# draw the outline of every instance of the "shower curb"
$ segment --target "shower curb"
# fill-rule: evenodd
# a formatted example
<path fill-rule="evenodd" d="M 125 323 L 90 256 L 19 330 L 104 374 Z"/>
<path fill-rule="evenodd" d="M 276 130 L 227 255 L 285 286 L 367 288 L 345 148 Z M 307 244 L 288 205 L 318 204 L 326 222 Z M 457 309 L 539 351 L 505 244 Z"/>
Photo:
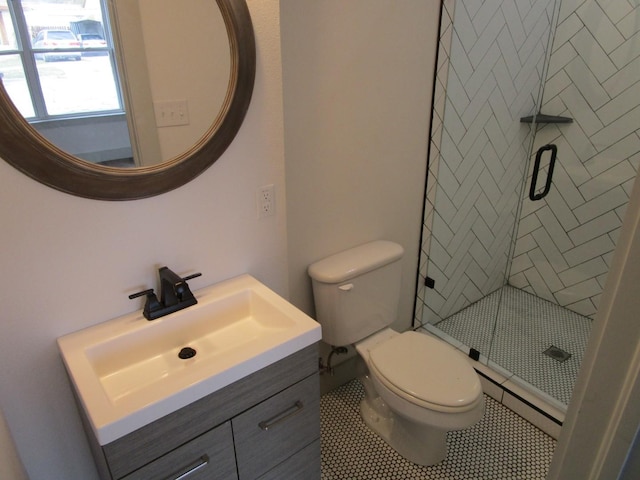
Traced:
<path fill-rule="evenodd" d="M 480 378 L 484 393 L 485 393 L 511 410 L 553 438 L 558 440 L 564 419 L 564 413 L 555 407 L 549 404 L 543 400 L 535 397 L 514 383 L 509 380 L 502 382 L 493 378 L 485 370 L 481 372 L 479 367 L 489 368 L 483 365 L 473 365 Z"/>

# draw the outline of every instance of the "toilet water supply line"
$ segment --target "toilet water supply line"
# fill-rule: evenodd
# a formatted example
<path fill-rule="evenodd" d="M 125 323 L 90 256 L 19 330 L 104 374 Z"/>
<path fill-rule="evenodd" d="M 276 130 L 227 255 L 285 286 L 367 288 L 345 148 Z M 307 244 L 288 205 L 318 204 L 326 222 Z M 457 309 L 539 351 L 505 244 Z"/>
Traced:
<path fill-rule="evenodd" d="M 324 365 L 322 357 L 319 357 L 319 370 L 321 375 L 327 373 L 332 376 L 334 375 L 334 370 L 331 364 L 332 356 L 335 354 L 346 354 L 348 351 L 347 347 L 342 346 L 340 347 L 332 347 L 331 351 L 328 356 L 326 365 Z"/>

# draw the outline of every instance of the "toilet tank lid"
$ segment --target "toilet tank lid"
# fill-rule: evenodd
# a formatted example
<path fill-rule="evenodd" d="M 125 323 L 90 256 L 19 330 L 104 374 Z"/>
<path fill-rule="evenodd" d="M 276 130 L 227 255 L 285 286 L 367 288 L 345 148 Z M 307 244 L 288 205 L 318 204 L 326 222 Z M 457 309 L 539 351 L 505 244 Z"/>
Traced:
<path fill-rule="evenodd" d="M 393 262 L 401 258 L 404 251 L 400 245 L 390 241 L 378 240 L 333 255 L 310 265 L 307 272 L 311 278 L 317 281 L 330 284 L 343 282 Z"/>

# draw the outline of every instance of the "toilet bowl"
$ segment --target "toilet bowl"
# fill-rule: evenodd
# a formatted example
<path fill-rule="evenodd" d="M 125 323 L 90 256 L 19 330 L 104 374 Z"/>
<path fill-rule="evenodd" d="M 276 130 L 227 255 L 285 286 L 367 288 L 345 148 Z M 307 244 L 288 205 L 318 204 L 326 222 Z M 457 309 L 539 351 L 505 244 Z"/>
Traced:
<path fill-rule="evenodd" d="M 484 399 L 479 379 L 463 354 L 435 337 L 411 331 L 399 333 L 388 328 L 354 344 L 357 351 L 367 366 L 368 374 L 359 379 L 365 387 L 365 396 L 360 405 L 361 415 L 366 424 L 405 458 L 420 465 L 431 465 L 441 462 L 446 456 L 446 431 L 468 428 L 481 419 L 484 411 Z"/>
<path fill-rule="evenodd" d="M 462 353 L 441 340 L 428 335 L 411 331 L 399 333 L 388 327 L 395 321 L 400 294 L 402 246 L 388 241 L 375 241 L 332 255 L 309 266 L 308 272 L 312 281 L 317 320 L 322 326 L 323 341 L 334 346 L 354 345 L 367 368 L 367 373 L 361 379 L 366 393 L 360 407 L 362 417 L 366 424 L 400 454 L 412 462 L 423 465 L 434 465 L 446 457 L 446 431 L 468 428 L 482 418 L 484 410 L 484 399 L 478 376 Z"/>

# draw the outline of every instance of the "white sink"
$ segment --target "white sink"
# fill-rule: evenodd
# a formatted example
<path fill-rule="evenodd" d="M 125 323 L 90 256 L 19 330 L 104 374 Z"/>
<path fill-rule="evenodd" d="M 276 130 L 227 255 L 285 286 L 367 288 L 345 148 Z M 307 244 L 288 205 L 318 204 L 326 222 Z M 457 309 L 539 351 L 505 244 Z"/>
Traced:
<path fill-rule="evenodd" d="M 149 322 L 141 312 L 124 316 L 59 338 L 58 343 L 67 370 L 99 443 L 104 445 L 191 403 L 320 340 L 321 332 L 319 324 L 248 274 L 194 292 L 199 304 Z M 183 360 L 177 355 L 185 346 L 196 350 L 196 356 Z"/>

